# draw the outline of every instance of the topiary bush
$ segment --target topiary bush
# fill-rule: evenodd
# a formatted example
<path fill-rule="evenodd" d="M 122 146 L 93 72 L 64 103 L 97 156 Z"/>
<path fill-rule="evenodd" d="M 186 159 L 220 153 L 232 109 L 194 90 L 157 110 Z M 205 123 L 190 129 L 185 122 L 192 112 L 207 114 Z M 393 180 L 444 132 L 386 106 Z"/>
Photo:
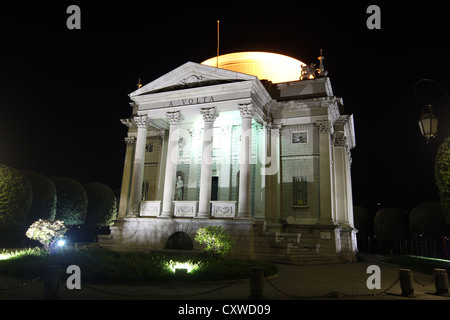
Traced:
<path fill-rule="evenodd" d="M 57 196 L 57 205 L 55 219 L 64 221 L 65 224 L 70 226 L 81 225 L 85 222 L 87 210 L 87 197 L 86 192 L 82 185 L 74 179 L 61 177 L 55 177 L 51 178 L 55 185 Z"/>
<path fill-rule="evenodd" d="M 438 238 L 445 234 L 446 228 L 446 221 L 444 212 L 443 212 L 441 204 L 437 202 L 426 202 L 418 205 L 413 208 L 410 213 L 409 219 L 409 223 L 410 235 L 415 238 L 422 237 L 434 239 Z"/>
<path fill-rule="evenodd" d="M 364 238 L 371 236 L 373 233 L 373 218 L 367 209 L 364 208 L 359 206 L 354 206 L 353 208 L 354 220 L 354 225 L 355 227 L 358 231 L 357 236 Z"/>
<path fill-rule="evenodd" d="M 450 215 L 450 136 L 439 146 L 436 156 L 435 163 L 435 178 L 437 187 L 439 192 L 441 204 L 444 211 L 446 215 Z"/>
<path fill-rule="evenodd" d="M 374 232 L 376 237 L 381 240 L 402 240 L 407 238 L 407 228 L 408 224 L 407 217 L 403 213 L 400 208 L 391 207 L 387 207 L 379 210 L 376 214 L 374 220 Z"/>
<path fill-rule="evenodd" d="M 30 183 L 19 170 L 2 165 L 0 165 L 0 224 L 11 225 L 21 225 L 25 224 L 32 201 L 32 189 Z"/>
<path fill-rule="evenodd" d="M 86 192 L 88 201 L 87 212 L 85 224 L 91 227 L 111 226 L 116 218 L 117 214 L 116 198 L 112 189 L 106 185 L 99 183 L 84 183 L 83 186 Z"/>
<path fill-rule="evenodd" d="M 22 171 L 22 172 L 30 183 L 32 190 L 33 195 L 30 209 L 28 214 L 27 221 L 27 225 L 31 225 L 35 221 L 42 219 L 47 220 L 51 220 L 55 219 L 56 211 L 57 200 L 56 195 L 56 189 L 55 185 L 51 179 L 35 172 L 29 171 Z"/>

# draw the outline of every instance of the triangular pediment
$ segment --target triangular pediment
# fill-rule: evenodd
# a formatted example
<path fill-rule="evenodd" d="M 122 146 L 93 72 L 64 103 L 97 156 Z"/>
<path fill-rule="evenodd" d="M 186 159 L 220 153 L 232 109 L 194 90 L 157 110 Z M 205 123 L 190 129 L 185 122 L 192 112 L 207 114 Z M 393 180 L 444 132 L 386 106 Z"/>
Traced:
<path fill-rule="evenodd" d="M 129 96 L 131 97 L 154 93 L 160 92 L 177 90 L 199 86 L 213 85 L 215 84 L 258 79 L 257 77 L 250 75 L 227 70 L 204 65 L 192 62 L 187 62 L 181 66 L 162 76 L 133 92 Z"/>

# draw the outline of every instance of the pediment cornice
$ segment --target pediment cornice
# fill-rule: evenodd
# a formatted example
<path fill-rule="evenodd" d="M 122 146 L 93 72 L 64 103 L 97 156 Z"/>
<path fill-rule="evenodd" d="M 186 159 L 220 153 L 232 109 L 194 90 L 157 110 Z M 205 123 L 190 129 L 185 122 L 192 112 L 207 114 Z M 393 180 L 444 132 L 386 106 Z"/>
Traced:
<path fill-rule="evenodd" d="M 257 77 L 245 74 L 227 70 L 204 65 L 192 62 L 188 62 L 160 77 L 135 91 L 128 95 L 132 98 L 138 96 L 167 91 L 173 91 L 188 88 L 226 83 L 249 80 L 255 80 Z"/>

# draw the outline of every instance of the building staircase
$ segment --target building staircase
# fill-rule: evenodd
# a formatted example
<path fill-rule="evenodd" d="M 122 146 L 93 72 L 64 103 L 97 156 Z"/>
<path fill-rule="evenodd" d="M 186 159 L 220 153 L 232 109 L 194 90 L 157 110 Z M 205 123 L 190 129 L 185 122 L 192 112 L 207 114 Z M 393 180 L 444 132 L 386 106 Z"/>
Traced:
<path fill-rule="evenodd" d="M 314 265 L 339 263 L 335 257 L 321 253 L 321 245 L 317 242 L 321 242 L 313 234 L 309 233 L 280 232 L 265 230 L 262 228 L 257 228 L 254 231 L 254 248 L 255 258 L 275 263 L 301 266 L 304 265 Z M 98 249 L 103 248 L 121 251 L 126 249 L 130 250 L 130 246 L 123 247 L 115 241 L 112 235 L 98 235 L 98 243 L 92 244 L 91 249 Z"/>
<path fill-rule="evenodd" d="M 320 253 L 320 246 L 310 234 L 304 235 L 296 233 L 262 231 L 257 235 L 255 235 L 255 251 L 257 258 L 263 259 L 275 263 L 294 265 L 310 265 L 329 264 L 336 263 L 336 260 Z"/>

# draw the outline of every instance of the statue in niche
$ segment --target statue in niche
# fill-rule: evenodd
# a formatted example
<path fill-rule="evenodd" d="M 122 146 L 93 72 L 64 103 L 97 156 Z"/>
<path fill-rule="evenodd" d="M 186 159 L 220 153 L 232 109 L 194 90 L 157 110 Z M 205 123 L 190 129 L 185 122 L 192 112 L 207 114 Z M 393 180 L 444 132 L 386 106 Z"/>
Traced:
<path fill-rule="evenodd" d="M 184 183 L 181 177 L 182 176 L 178 176 L 177 178 L 175 194 L 175 200 L 178 201 L 182 201 L 183 199 L 183 191 Z"/>

